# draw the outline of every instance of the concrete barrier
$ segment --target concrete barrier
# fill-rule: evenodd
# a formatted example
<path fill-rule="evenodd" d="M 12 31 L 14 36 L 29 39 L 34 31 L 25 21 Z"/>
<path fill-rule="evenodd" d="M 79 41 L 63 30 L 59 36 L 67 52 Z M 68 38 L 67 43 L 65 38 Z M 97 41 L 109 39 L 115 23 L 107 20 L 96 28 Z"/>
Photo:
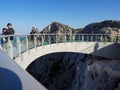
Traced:
<path fill-rule="evenodd" d="M 48 45 L 37 47 L 33 49 L 29 50 L 28 51 L 23 53 L 22 55 L 21 53 L 21 56 L 16 57 L 15 62 L 19 64 L 23 69 L 26 69 L 29 65 L 30 64 L 36 59 L 47 54 L 61 52 L 75 52 L 89 54 L 100 56 L 108 58 L 116 58 L 120 56 L 119 52 L 120 48 L 113 42 L 105 42 L 107 43 L 103 42 L 71 42 L 67 43 L 63 43 L 55 44 Z"/>

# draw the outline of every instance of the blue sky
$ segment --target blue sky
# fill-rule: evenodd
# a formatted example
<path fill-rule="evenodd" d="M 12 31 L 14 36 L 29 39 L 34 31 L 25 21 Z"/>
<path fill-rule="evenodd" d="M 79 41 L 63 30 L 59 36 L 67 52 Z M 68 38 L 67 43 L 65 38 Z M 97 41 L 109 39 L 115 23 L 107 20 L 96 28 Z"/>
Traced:
<path fill-rule="evenodd" d="M 0 30 L 4 27 L 6 27 L 7 22 L 11 22 L 16 32 L 16 34 L 25 34 L 30 32 L 33 25 L 34 26 L 40 29 L 38 30 L 40 31 L 48 25 L 55 21 L 58 22 L 63 23 L 70 26 L 74 28 L 78 28 L 83 27 L 90 23 L 95 22 L 97 22 L 105 20 L 120 20 L 120 0 L 0 0 Z"/>

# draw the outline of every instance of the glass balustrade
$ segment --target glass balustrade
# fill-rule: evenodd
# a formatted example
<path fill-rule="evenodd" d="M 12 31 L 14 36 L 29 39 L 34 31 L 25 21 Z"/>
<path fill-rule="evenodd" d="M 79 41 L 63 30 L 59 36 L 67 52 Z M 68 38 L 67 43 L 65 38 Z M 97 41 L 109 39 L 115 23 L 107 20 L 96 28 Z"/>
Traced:
<path fill-rule="evenodd" d="M 13 56 L 14 57 L 16 57 L 29 50 L 33 48 L 36 48 L 40 46 L 52 44 L 59 43 L 75 42 L 120 42 L 120 35 L 116 35 L 112 36 L 114 35 L 104 34 L 72 34 L 74 35 L 70 34 L 65 34 L 61 35 L 55 34 L 34 34 L 30 35 L 14 35 L 14 39 L 12 41 L 8 39 L 10 39 L 10 34 L 9 36 L 5 36 L 1 35 L 0 38 L 1 42 L 0 40 L 0 44 L 3 49 L 8 55 L 10 54 L 10 50 L 12 50 L 9 48 L 12 48 Z M 11 46 L 12 44 L 12 47 Z"/>

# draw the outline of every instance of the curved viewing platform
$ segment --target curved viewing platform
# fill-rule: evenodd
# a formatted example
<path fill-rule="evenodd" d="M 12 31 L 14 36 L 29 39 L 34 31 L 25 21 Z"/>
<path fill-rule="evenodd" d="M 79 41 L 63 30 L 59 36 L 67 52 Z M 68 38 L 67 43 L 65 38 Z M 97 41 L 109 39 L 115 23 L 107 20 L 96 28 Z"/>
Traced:
<path fill-rule="evenodd" d="M 2 49 L 13 59 L 14 59 L 18 56 L 27 51 L 33 48 L 34 48 L 47 45 L 53 44 L 73 42 L 120 42 L 120 35 L 114 36 L 113 36 L 109 34 L 70 34 L 72 35 L 68 34 L 59 35 L 57 34 L 30 34 L 32 35 L 28 34 L 30 35 L 2 35 L 0 36 L 1 40 L 2 41 L 6 39 L 6 42 L 1 42 L 0 47 L 1 45 L 1 49 Z M 10 40 L 10 37 L 14 37 L 14 39 L 12 40 Z"/>

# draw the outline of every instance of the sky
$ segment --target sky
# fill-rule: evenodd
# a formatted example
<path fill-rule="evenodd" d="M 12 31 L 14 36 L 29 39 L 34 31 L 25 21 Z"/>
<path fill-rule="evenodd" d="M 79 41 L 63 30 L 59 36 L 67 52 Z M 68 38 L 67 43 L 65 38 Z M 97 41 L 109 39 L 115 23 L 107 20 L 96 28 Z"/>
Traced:
<path fill-rule="evenodd" d="M 68 25 L 73 28 L 82 28 L 91 23 L 98 22 L 106 20 L 120 20 L 120 0 L 0 0 L 0 29 L 2 33 L 2 27 L 6 27 L 7 23 L 12 23 L 14 30 L 15 28 L 16 34 L 29 34 L 31 30 L 32 26 L 39 28 L 39 31 L 43 30 L 44 28 L 53 22 L 59 22 Z"/>

